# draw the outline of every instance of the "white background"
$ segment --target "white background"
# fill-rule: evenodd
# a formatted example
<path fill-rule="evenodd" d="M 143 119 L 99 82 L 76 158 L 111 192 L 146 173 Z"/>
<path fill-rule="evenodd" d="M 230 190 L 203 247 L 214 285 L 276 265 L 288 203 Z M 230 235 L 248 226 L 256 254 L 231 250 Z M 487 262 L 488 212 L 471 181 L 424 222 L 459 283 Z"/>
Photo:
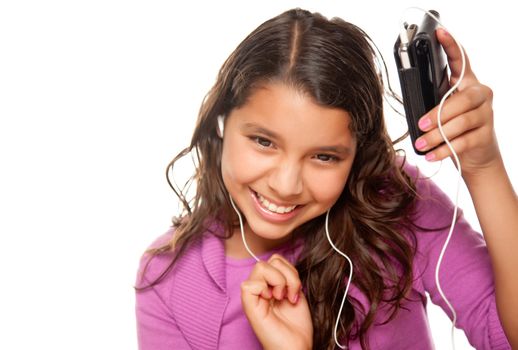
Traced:
<path fill-rule="evenodd" d="M 213 83 L 220 65 L 245 35 L 265 20 L 289 8 L 297 6 L 320 12 L 328 17 L 339 16 L 360 26 L 372 36 L 387 60 L 393 84 L 397 87 L 396 73 L 392 60 L 392 47 L 398 33 L 401 14 L 408 5 L 433 8 L 441 12 L 444 23 L 466 48 L 478 77 L 495 91 L 496 129 L 502 150 L 513 184 L 518 184 L 518 163 L 512 151 L 518 148 L 514 130 L 516 115 L 516 13 L 509 8 L 500 8 L 489 2 L 453 1 L 240 1 L 192 1 L 188 4 L 170 1 L 93 0 L 87 1 L 17 1 L 0 2 L 0 324 L 0 349 L 136 349 L 133 284 L 139 256 L 153 239 L 165 231 L 177 209 L 175 198 L 165 181 L 164 170 L 169 160 L 188 143 L 200 102 Z M 450 323 L 439 309 L 430 309 L 434 336 L 438 349 L 449 349 Z M 435 180 L 452 196 L 455 189 L 455 174 L 449 161 L 445 163 Z M 467 193 L 463 188 L 461 204 L 474 226 L 478 226 Z M 400 117 L 388 113 L 387 117 L 393 131 L 402 125 Z M 469 349 L 461 334 L 457 331 L 457 349 Z M 413 157 L 413 161 L 432 172 L 437 168 Z"/>

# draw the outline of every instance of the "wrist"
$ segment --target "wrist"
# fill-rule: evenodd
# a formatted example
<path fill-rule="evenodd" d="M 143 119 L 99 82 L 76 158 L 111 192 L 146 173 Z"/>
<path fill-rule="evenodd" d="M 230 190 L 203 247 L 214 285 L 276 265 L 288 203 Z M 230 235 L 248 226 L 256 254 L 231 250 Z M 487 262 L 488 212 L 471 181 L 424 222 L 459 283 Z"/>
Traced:
<path fill-rule="evenodd" d="M 462 169 L 462 177 L 468 188 L 475 186 L 484 185 L 495 180 L 499 180 L 503 177 L 507 177 L 507 175 L 503 161 L 503 159 L 499 153 L 492 161 L 484 166 L 480 166 L 475 168 L 469 168 L 467 167 Z M 462 161 L 461 164 L 462 167 Z"/>

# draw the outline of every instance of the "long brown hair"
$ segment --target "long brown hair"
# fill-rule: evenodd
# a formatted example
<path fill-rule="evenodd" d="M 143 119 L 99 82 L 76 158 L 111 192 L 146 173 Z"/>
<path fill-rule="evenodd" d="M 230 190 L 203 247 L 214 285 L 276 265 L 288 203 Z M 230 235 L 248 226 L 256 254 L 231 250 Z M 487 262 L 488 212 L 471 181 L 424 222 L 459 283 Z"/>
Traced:
<path fill-rule="evenodd" d="M 211 221 L 218 220 L 227 226 L 226 239 L 233 233 L 235 218 L 221 175 L 221 160 L 222 142 L 216 132 L 217 118 L 244 104 L 255 87 L 268 81 L 279 81 L 301 90 L 313 98 L 320 105 L 346 110 L 352 118 L 351 129 L 357 140 L 357 152 L 345 189 L 333 207 L 330 216 L 330 231 L 334 244 L 351 258 L 356 269 L 352 282 L 367 298 L 370 306 L 364 311 L 359 302 L 349 296 L 341 317 L 338 337 L 343 343 L 359 337 L 363 349 L 368 347 L 367 331 L 373 323 L 380 304 L 385 303 L 393 308 L 389 320 L 393 318 L 410 290 L 412 282 L 412 259 L 415 253 L 415 241 L 412 234 L 411 216 L 415 197 L 415 186 L 404 171 L 385 127 L 383 115 L 383 83 L 375 61 L 377 55 L 371 40 L 361 28 L 337 18 L 329 20 L 317 13 L 294 9 L 268 20 L 246 37 L 222 66 L 215 84 L 203 101 L 190 146 L 181 152 L 168 166 L 168 175 L 178 159 L 190 153 L 198 164 L 192 180 L 196 185 L 196 193 L 190 198 L 181 190 L 170 183 L 184 205 L 184 211 L 172 221 L 176 233 L 169 243 L 150 252 L 155 255 L 175 250 L 174 257 L 167 269 L 151 285 L 159 283 L 191 244 L 208 231 Z M 304 248 L 296 265 L 310 306 L 314 330 L 314 349 L 331 349 L 335 347 L 332 334 L 349 270 L 347 262 L 332 250 L 325 237 L 323 215 L 298 227 L 292 236 L 304 239 Z"/>

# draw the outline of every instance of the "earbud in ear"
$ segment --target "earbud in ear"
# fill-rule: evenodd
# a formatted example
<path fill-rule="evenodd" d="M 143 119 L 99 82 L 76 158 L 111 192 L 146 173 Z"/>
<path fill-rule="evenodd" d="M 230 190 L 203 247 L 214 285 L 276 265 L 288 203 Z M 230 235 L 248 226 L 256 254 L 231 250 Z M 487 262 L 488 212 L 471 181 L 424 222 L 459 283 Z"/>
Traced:
<path fill-rule="evenodd" d="M 217 117 L 217 133 L 220 138 L 223 138 L 224 132 L 224 117 L 225 116 L 221 115 Z"/>

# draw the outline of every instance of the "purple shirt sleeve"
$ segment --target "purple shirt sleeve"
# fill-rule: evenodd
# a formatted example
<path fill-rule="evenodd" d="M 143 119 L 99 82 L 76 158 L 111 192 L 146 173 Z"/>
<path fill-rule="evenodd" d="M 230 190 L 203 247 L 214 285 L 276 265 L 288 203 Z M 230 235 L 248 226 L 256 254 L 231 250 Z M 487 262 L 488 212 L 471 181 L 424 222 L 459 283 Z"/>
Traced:
<path fill-rule="evenodd" d="M 445 253 L 440 270 L 440 284 L 444 293 L 452 305 L 457 315 L 457 327 L 463 329 L 471 345 L 478 349 L 511 349 L 502 328 L 497 312 L 492 267 L 488 251 L 483 237 L 472 229 L 460 212 L 453 234 Z M 453 204 L 445 194 L 430 180 L 418 180 L 418 186 L 419 200 L 417 210 L 417 224 L 425 228 L 442 228 L 432 231 L 420 230 L 416 232 L 418 245 L 414 266 L 416 278 L 420 279 L 423 290 L 429 293 L 432 302 L 442 308 L 452 320 L 452 314 L 439 292 L 435 279 L 435 270 L 439 256 L 448 234 L 453 213 Z"/>
<path fill-rule="evenodd" d="M 136 292 L 136 313 L 138 344 L 140 350 L 168 350 L 173 349 L 184 350 L 191 349 L 181 332 L 177 326 L 168 298 L 169 294 L 171 279 L 173 274 L 168 274 L 161 284 Z M 149 260 L 150 256 L 146 254 L 141 260 L 140 266 L 137 278 L 137 286 L 144 286 L 155 279 L 166 268 L 172 257 L 168 255 L 153 258 L 147 266 L 146 272 L 143 279 L 142 272 Z M 151 245 L 155 247 L 163 243 L 172 236 L 169 232 L 159 238 Z"/>
<path fill-rule="evenodd" d="M 136 293 L 136 302 L 137 332 L 139 348 L 141 350 L 190 349 L 190 348 L 177 326 L 175 320 L 166 304 L 157 291 L 151 288 L 145 291 Z"/>

